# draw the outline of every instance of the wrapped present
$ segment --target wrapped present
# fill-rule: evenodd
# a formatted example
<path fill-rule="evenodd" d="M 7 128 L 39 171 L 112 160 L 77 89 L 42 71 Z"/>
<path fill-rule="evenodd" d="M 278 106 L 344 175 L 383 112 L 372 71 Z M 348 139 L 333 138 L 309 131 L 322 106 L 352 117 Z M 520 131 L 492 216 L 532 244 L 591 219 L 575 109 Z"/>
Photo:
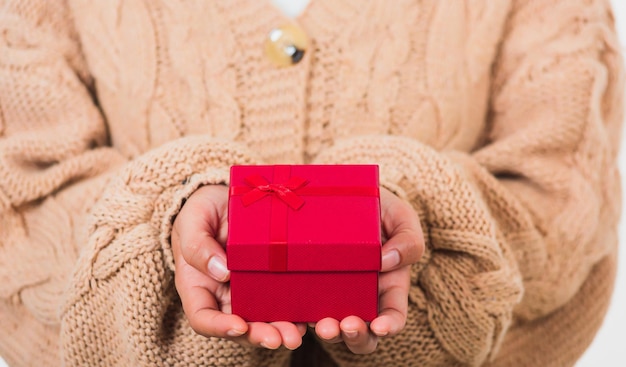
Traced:
<path fill-rule="evenodd" d="M 369 322 L 378 315 L 378 275 L 381 264 L 381 235 L 378 167 L 374 165 L 277 165 L 273 166 L 232 166 L 231 171 L 229 206 L 229 232 L 226 249 L 228 266 L 231 272 L 231 299 L 233 312 L 248 321 L 265 321 L 317 322 L 326 316 L 340 320 L 354 314 Z"/>

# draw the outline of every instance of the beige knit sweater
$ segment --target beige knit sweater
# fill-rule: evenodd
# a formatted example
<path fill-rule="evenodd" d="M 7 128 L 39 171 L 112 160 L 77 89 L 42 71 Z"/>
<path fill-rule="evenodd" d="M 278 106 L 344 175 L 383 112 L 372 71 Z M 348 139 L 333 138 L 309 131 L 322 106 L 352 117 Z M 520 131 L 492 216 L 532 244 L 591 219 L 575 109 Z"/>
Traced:
<path fill-rule="evenodd" d="M 115 366 L 282 366 L 289 363 L 290 352 L 244 348 L 225 340 L 204 338 L 191 331 L 174 288 L 169 230 L 184 197 L 204 183 L 226 183 L 229 165 L 251 163 L 379 163 L 382 184 L 412 203 L 422 220 L 428 252 L 413 268 L 408 324 L 400 336 L 382 340 L 375 354 L 356 357 L 342 345 L 303 345 L 303 351 L 321 349 L 340 366 L 571 366 L 595 336 L 609 302 L 615 273 L 616 227 L 620 211 L 620 184 L 615 162 L 619 144 L 624 76 L 608 0 L 488 0 L 456 1 L 314 0 L 297 21 L 312 40 L 303 60 L 292 67 L 276 68 L 262 53 L 267 31 L 288 21 L 267 1 L 66 0 L 0 0 L 0 354 L 14 366 Z M 325 358 L 304 358 L 310 363 Z"/>

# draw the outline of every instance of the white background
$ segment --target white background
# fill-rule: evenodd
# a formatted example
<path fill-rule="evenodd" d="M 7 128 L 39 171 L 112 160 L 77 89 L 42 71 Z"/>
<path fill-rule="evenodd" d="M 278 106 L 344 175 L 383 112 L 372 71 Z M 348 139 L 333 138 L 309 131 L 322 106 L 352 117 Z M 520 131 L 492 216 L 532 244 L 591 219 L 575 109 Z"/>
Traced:
<path fill-rule="evenodd" d="M 605 323 L 591 346 L 579 362 L 576 367 L 626 367 L 626 248 L 624 244 L 620 253 L 617 283 L 615 293 Z M 615 12 L 617 27 L 622 47 L 626 52 L 626 0 L 612 0 Z M 626 139 L 624 139 L 619 164 L 624 177 L 622 186 L 624 191 L 624 212 L 620 226 L 620 237 L 622 244 L 626 238 Z M 0 367 L 7 367 L 5 363 L 0 359 Z"/>
<path fill-rule="evenodd" d="M 623 212 L 619 230 L 620 240 L 620 246 L 618 276 L 615 293 L 605 322 L 593 343 L 579 362 L 576 367 L 626 367 L 626 140 L 623 133 L 619 163 L 622 174 L 623 206 Z M 612 0 L 617 24 L 617 29 L 620 36 L 620 41 L 623 51 L 626 51 L 626 0 Z"/>

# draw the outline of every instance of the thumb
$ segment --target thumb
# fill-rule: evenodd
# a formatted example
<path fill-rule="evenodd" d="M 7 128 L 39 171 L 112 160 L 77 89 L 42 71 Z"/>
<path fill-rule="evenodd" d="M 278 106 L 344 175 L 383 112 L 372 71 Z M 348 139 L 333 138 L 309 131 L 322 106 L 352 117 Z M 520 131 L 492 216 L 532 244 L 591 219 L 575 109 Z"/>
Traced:
<path fill-rule="evenodd" d="M 381 272 L 385 272 L 393 270 L 416 263 L 421 257 L 425 247 L 422 229 L 417 214 L 410 205 L 409 203 L 401 199 L 389 191 L 383 188 L 381 191 L 381 219 L 384 231 L 388 239 L 383 245 Z"/>
<path fill-rule="evenodd" d="M 226 255 L 222 243 L 225 242 L 227 230 L 227 214 L 228 190 L 225 186 L 217 185 L 200 187 L 186 202 L 176 219 L 173 227 L 172 240 L 173 249 L 178 253 L 174 253 L 175 259 L 181 256 L 187 263 L 201 272 L 220 282 L 228 281 L 230 275 L 226 265 Z"/>

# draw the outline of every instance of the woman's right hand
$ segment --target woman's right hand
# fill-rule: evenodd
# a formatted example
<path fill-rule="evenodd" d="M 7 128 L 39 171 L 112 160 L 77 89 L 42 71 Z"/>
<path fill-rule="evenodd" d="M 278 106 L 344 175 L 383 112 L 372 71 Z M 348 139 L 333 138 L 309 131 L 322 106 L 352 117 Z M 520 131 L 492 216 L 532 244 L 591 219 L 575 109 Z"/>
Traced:
<path fill-rule="evenodd" d="M 224 249 L 228 228 L 228 188 L 223 185 L 207 185 L 196 190 L 185 203 L 173 224 L 171 239 L 175 263 L 175 284 L 181 299 L 184 311 L 193 330 L 206 337 L 219 337 L 229 339 L 244 345 L 264 347 L 270 349 L 275 349 L 283 345 L 287 348 L 294 349 L 300 346 L 307 325 L 288 322 L 274 322 L 270 323 L 256 322 L 248 323 L 240 317 L 231 313 L 229 278 L 230 274 L 226 266 L 226 255 Z"/>

